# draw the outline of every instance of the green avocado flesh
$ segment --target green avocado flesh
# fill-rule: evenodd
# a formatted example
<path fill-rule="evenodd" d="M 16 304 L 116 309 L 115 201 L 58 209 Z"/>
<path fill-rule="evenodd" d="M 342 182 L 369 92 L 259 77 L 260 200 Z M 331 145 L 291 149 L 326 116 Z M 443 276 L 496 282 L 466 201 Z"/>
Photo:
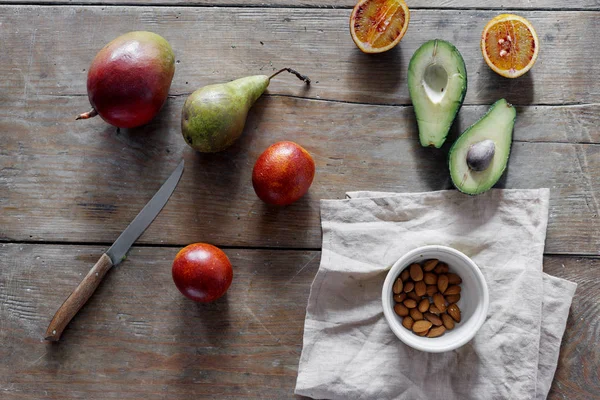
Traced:
<path fill-rule="evenodd" d="M 458 50 L 451 43 L 436 39 L 425 43 L 416 51 L 411 59 L 408 70 L 408 87 L 417 120 L 420 140 L 422 146 L 427 147 L 432 146 L 438 148 L 442 146 L 447 136 L 451 126 L 463 102 L 467 87 L 467 73 L 463 58 Z"/>
<path fill-rule="evenodd" d="M 467 129 L 456 141 L 450 149 L 449 158 L 450 173 L 453 183 L 457 189 L 466 194 L 475 195 L 482 193 L 490 189 L 501 177 L 507 165 L 511 147 L 513 130 L 516 114 L 515 108 L 504 99 L 495 102 L 486 114 L 478 121 Z M 493 156 L 487 167 L 481 171 L 476 171 L 470 168 L 467 161 L 469 150 L 475 145 L 488 144 L 490 139 L 494 144 Z"/>

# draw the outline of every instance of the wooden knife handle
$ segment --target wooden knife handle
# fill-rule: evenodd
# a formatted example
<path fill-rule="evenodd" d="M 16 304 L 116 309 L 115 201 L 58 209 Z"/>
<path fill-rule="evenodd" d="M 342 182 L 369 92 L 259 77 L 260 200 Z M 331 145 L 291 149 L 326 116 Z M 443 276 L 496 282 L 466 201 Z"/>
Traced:
<path fill-rule="evenodd" d="M 107 254 L 103 254 L 97 262 L 84 278 L 75 290 L 68 297 L 57 311 L 54 316 L 47 329 L 45 336 L 45 340 L 58 341 L 63 331 L 71 320 L 88 300 L 99 285 L 105 275 L 113 265 L 111 259 Z"/>

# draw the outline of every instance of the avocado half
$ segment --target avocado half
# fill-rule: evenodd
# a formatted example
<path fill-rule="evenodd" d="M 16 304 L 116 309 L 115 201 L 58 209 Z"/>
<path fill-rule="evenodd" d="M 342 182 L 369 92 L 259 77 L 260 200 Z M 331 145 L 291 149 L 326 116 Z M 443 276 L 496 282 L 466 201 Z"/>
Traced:
<path fill-rule="evenodd" d="M 424 43 L 412 56 L 408 69 L 408 87 L 415 114 L 417 119 L 420 141 L 422 146 L 427 147 L 432 146 L 438 148 L 443 145 L 453 122 L 463 102 L 467 88 L 467 74 L 464 61 L 460 53 L 455 46 L 444 40 L 436 39 Z"/>
<path fill-rule="evenodd" d="M 490 189 L 501 177 L 507 165 L 512 141 L 514 123 L 516 118 L 516 109 L 503 98 L 494 103 L 485 115 L 461 134 L 451 148 L 449 154 L 449 168 L 452 181 L 456 188 L 462 192 L 471 195 L 477 195 Z"/>

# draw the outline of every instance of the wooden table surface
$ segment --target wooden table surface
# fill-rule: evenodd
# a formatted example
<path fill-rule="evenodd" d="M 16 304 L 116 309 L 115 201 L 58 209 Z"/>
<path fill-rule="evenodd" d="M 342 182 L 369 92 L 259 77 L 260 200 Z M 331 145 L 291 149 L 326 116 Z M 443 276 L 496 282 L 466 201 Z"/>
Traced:
<path fill-rule="evenodd" d="M 420 148 L 405 74 L 411 55 L 422 42 L 437 37 L 454 42 L 466 60 L 469 88 L 452 137 L 479 118 L 492 102 L 503 96 L 518 108 L 510 166 L 498 187 L 552 189 L 544 271 L 578 283 L 549 399 L 600 399 L 600 252 L 600 52 L 597 44 L 600 27 L 600 0 L 513 0 L 410 0 L 411 18 L 408 33 L 397 48 L 377 56 L 362 55 L 349 37 L 348 20 L 354 0 L 79 0 L 0 0 L 0 339 L 0 399 L 102 399 L 293 398 L 307 298 L 320 258 L 319 198 L 342 198 L 347 190 L 417 192 L 451 188 L 446 162 L 448 145 L 441 150 Z M 151 124 L 134 130 L 116 129 L 99 120 L 75 121 L 73 116 L 90 108 L 86 93 L 87 68 L 97 51 L 112 38 L 131 30 L 151 30 L 164 36 L 173 46 L 177 58 L 175 75 L 166 106 Z M 201 155 L 188 148 L 180 134 L 179 115 L 186 96 L 198 87 L 253 74 L 266 74 L 289 65 L 313 78 L 309 89 L 291 76 L 278 76 L 250 113 L 244 136 L 230 150 L 214 155 Z M 130 251 L 127 260 L 109 273 L 94 296 L 71 323 L 59 343 L 46 343 L 42 337 L 55 310 L 160 186 L 182 157 L 187 165 L 180 184 L 163 211 Z M 264 205 L 253 193 L 250 174 L 255 160 L 268 145 L 284 139 L 300 143 L 314 156 L 318 173 L 308 195 L 290 207 L 275 208 Z M 523 15 L 534 24 L 541 42 L 541 53 L 533 70 L 515 81 L 499 77 L 486 66 L 479 52 L 479 38 L 486 21 L 506 10 Z M 200 240 L 222 247 L 234 265 L 234 281 L 226 296 L 213 304 L 197 305 L 181 296 L 171 280 L 171 261 L 181 247 Z"/>

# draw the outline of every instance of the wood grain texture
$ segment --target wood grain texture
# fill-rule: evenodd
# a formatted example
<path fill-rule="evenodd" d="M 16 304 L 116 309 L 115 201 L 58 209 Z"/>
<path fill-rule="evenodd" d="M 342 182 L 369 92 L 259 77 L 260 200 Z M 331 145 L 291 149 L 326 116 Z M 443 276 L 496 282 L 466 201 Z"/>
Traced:
<path fill-rule="evenodd" d="M 45 327 L 56 308 L 88 271 L 90 264 L 105 250 L 98 247 L 5 245 L 0 247 L 0 344 L 0 396 L 3 400 L 24 398 L 65 399 L 157 399 L 228 398 L 279 399 L 292 397 L 301 347 L 305 309 L 310 286 L 319 262 L 319 252 L 225 250 L 233 265 L 234 280 L 226 296 L 211 304 L 196 304 L 180 294 L 172 281 L 171 266 L 178 248 L 133 248 L 124 262 L 110 271 L 94 295 L 73 320 L 57 344 L 43 341 Z"/>
<path fill-rule="evenodd" d="M 125 262 L 110 271 L 94 296 L 71 323 L 60 342 L 54 344 L 43 341 L 44 328 L 56 307 L 87 272 L 90 264 L 106 249 L 95 246 L 1 244 L 0 249 L 0 340 L 0 391 L 2 399 L 42 398 L 47 399 L 118 399 L 261 398 L 292 399 L 301 348 L 305 310 L 310 285 L 318 268 L 320 253 L 315 251 L 225 250 L 234 265 L 234 280 L 226 296 L 212 304 L 200 305 L 183 298 L 172 282 L 170 270 L 177 248 L 133 248 Z M 550 399 L 591 399 L 600 397 L 600 369 L 599 332 L 600 293 L 596 289 L 600 268 L 600 259 L 552 256 L 544 259 L 546 272 L 579 283 L 564 338 L 556 377 Z"/>
<path fill-rule="evenodd" d="M 562 399 L 577 400 L 600 399 L 600 346 L 600 320 L 598 316 L 600 312 L 600 292 L 597 284 L 600 278 L 600 259 L 596 258 L 566 257 L 544 257 L 544 271 L 548 274 L 566 279 L 578 284 L 562 343 L 558 366 L 548 400 L 555 400 Z"/>
<path fill-rule="evenodd" d="M 545 272 L 579 283 L 549 399 L 600 399 L 600 302 L 599 213 L 600 163 L 600 64 L 591 44 L 597 42 L 600 0 L 543 0 L 491 2 L 472 0 L 410 0 L 411 22 L 406 36 L 396 49 L 376 57 L 361 54 L 350 38 L 347 19 L 356 0 L 36 0 L 0 0 L 0 242 L 0 300 L 0 399 L 86 399 L 293 398 L 307 297 L 319 262 L 321 241 L 318 199 L 343 197 L 346 190 L 426 191 L 450 188 L 446 159 L 448 144 L 440 151 L 420 148 L 406 84 L 406 71 L 411 55 L 423 41 L 436 37 L 454 42 L 466 60 L 470 87 L 452 137 L 480 117 L 490 104 L 502 96 L 519 106 L 512 157 L 500 188 L 550 187 L 551 199 L 546 252 L 596 255 L 592 257 L 546 256 Z M 152 124 L 136 130 L 116 130 L 99 120 L 74 122 L 75 115 L 89 108 L 85 88 L 87 69 L 96 52 L 114 37 L 131 30 L 153 30 L 171 41 L 177 57 L 176 72 L 167 106 Z M 309 89 L 291 77 L 278 76 L 251 112 L 243 138 L 227 152 L 202 156 L 185 146 L 179 130 L 179 114 L 185 97 L 197 87 L 254 74 L 266 74 L 288 65 L 313 78 Z M 96 293 L 68 327 L 60 343 L 44 342 L 44 330 L 56 309 L 165 180 L 182 156 L 187 169 L 175 194 L 139 242 L 173 247 L 134 247 L 125 263 L 110 271 Z M 266 147 L 278 140 L 294 140 L 309 150 L 317 163 L 317 176 L 308 196 L 287 208 L 268 207 L 255 197 L 250 179 L 253 162 Z M 214 304 L 198 305 L 181 296 L 172 282 L 170 268 L 179 246 L 198 241 L 230 246 L 264 246 L 272 249 L 224 249 L 234 265 L 234 281 L 227 295 Z M 532 21 L 541 40 L 541 55 L 532 71 L 518 80 L 497 77 L 482 61 L 478 38 L 486 22 L 508 7 Z M 15 244 L 8 241 L 47 241 L 55 244 Z M 59 242 L 101 243 L 107 246 L 63 244 Z"/>
<path fill-rule="evenodd" d="M 482 30 L 488 20 L 497 15 L 497 11 L 461 10 L 414 10 L 405 38 L 395 49 L 380 55 L 367 55 L 360 52 L 351 39 L 348 26 L 349 10 L 329 9 L 162 7 L 3 6 L 0 10 L 0 40 L 4 45 L 0 57 L 0 73 L 4 78 L 0 85 L 4 97 L 30 101 L 42 95 L 85 95 L 87 69 L 98 50 L 117 36 L 131 30 L 150 30 L 162 35 L 172 44 L 177 60 L 175 76 L 171 91 L 173 95 L 189 93 L 199 86 L 226 81 L 252 74 L 267 74 L 282 67 L 292 67 L 309 76 L 314 81 L 308 90 L 293 77 L 278 77 L 269 88 L 274 93 L 314 98 L 378 104 L 410 104 L 406 81 L 406 71 L 412 54 L 425 41 L 435 38 L 447 39 L 457 45 L 466 62 L 469 88 L 465 104 L 490 104 L 502 97 L 517 105 L 597 103 L 600 96 L 600 64 L 589 45 L 595 42 L 600 12 L 573 12 L 525 11 L 520 13 L 532 22 L 541 40 L 541 49 L 537 63 L 529 73 L 518 79 L 503 78 L 491 71 L 482 58 L 479 41 Z M 89 111 L 87 104 L 76 112 Z"/>
<path fill-rule="evenodd" d="M 247 6 L 256 7 L 290 7 L 317 8 L 321 9 L 332 8 L 344 8 L 348 9 L 354 7 L 357 1 L 353 0 L 303 0 L 299 1 L 289 0 L 36 0 L 36 4 L 64 4 L 75 5 L 80 4 L 89 5 L 93 4 L 102 5 L 125 5 L 130 4 L 160 6 L 208 6 L 243 7 Z M 500 3 L 496 1 L 459 0 L 436 0 L 432 1 L 422 0 L 412 0 L 407 2 L 411 9 L 423 8 L 432 9 L 445 9 L 449 8 L 464 9 L 474 8 L 479 9 L 496 9 L 500 10 L 511 9 L 551 9 L 564 10 L 572 9 L 595 10 L 600 9 L 600 2 L 596 0 L 579 0 L 572 2 L 566 2 L 558 0 L 530 0 L 526 3 L 516 0 L 508 0 Z M 28 4 L 33 0 L 0 0 L 0 4 L 5 3 L 13 4 L 17 3 Z"/>
<path fill-rule="evenodd" d="M 261 98 L 250 113 L 245 132 L 239 142 L 227 151 L 212 155 L 197 154 L 185 144 L 179 129 L 180 111 L 185 97 L 170 98 L 166 107 L 152 124 L 140 129 L 118 131 L 101 120 L 75 121 L 74 114 L 88 100 L 84 97 L 44 97 L 26 102 L 0 101 L 0 188 L 0 238 L 5 241 L 55 241 L 112 243 L 160 186 L 183 156 L 186 160 L 186 169 L 177 189 L 161 213 L 140 239 L 144 243 L 181 245 L 197 241 L 205 241 L 221 245 L 320 248 L 319 198 L 343 198 L 346 191 L 365 190 L 416 192 L 451 188 L 446 155 L 452 137 L 442 150 L 424 149 L 418 143 L 414 116 L 411 107 L 369 106 L 271 96 Z M 567 252 L 597 254 L 600 238 L 598 191 L 600 187 L 600 151 L 598 126 L 600 105 L 559 107 L 520 107 L 518 113 L 514 143 L 507 173 L 499 187 L 522 188 L 550 187 L 551 191 L 550 214 L 546 250 L 553 253 Z M 315 180 L 307 196 L 291 206 L 282 208 L 265 206 L 256 196 L 251 185 L 252 168 L 260 153 L 273 143 L 282 140 L 292 140 L 306 148 L 314 157 L 317 168 Z M 488 107 L 471 105 L 462 109 L 453 137 L 482 115 Z"/>

